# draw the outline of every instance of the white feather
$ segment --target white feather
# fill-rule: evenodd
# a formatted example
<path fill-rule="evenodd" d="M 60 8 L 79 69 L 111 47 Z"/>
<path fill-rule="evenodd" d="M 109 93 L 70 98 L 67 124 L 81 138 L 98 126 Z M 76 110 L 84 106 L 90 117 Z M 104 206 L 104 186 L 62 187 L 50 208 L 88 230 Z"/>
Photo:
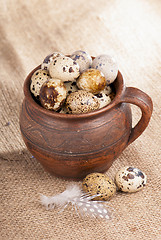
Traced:
<path fill-rule="evenodd" d="M 40 198 L 41 204 L 45 206 L 47 209 L 51 209 L 52 208 L 56 205 L 62 206 L 67 203 L 68 203 L 73 200 L 76 196 L 77 197 L 81 196 L 82 193 L 79 187 L 80 186 L 74 185 L 69 185 L 64 192 L 61 193 L 52 197 L 48 197 L 44 195 L 41 195 Z"/>
<path fill-rule="evenodd" d="M 90 201 L 94 198 L 99 195 L 90 196 L 87 194 L 83 193 L 79 187 L 80 186 L 74 185 L 69 185 L 64 192 L 61 193 L 52 197 L 48 197 L 44 195 L 41 195 L 40 198 L 41 204 L 45 206 L 47 210 L 50 209 L 54 208 L 56 206 L 61 207 L 61 212 L 67 207 L 70 202 L 77 212 L 78 214 L 78 210 L 81 215 L 89 215 L 93 217 L 97 217 L 106 219 L 110 219 L 110 215 L 108 210 L 104 206 L 102 203 L 102 201 Z"/>

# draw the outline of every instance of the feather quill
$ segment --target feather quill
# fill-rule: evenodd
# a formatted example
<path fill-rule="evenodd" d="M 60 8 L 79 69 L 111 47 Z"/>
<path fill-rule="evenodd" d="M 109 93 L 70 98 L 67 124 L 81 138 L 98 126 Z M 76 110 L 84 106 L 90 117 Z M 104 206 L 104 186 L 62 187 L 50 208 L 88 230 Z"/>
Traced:
<path fill-rule="evenodd" d="M 96 217 L 104 219 L 110 219 L 110 213 L 107 209 L 107 204 L 106 207 L 102 204 L 102 201 L 96 201 L 92 200 L 98 195 L 91 196 L 87 194 L 83 193 L 83 191 L 76 185 L 69 185 L 64 192 L 61 193 L 51 197 L 48 197 L 44 195 L 41 195 L 40 198 L 41 204 L 45 206 L 47 210 L 51 209 L 57 206 L 57 207 L 61 208 L 60 211 L 61 212 L 70 204 L 73 206 L 77 213 L 79 213 L 83 216 L 87 216 Z"/>

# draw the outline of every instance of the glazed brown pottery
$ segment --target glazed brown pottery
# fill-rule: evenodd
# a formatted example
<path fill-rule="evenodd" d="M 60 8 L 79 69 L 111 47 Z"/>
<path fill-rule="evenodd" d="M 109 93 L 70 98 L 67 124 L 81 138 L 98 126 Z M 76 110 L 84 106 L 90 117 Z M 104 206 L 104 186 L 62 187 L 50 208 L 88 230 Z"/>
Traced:
<path fill-rule="evenodd" d="M 104 172 L 111 166 L 113 161 L 121 154 L 123 150 L 137 138 L 138 138 L 148 125 L 152 112 L 152 102 L 149 96 L 137 88 L 129 87 L 126 88 L 121 74 L 119 71 L 117 78 L 113 84 L 116 94 L 115 98 L 108 106 L 90 113 L 76 115 L 59 113 L 44 109 L 34 100 L 29 89 L 30 81 L 32 74 L 41 66 L 37 66 L 27 77 L 24 84 L 24 91 L 25 97 L 22 106 L 20 117 L 20 128 L 25 143 L 28 149 L 35 158 L 43 165 L 46 170 L 55 174 L 55 175 L 67 178 L 82 178 L 92 172 Z M 142 116 L 140 120 L 134 128 L 132 128 L 132 117 L 129 103 L 136 105 L 142 110 Z"/>

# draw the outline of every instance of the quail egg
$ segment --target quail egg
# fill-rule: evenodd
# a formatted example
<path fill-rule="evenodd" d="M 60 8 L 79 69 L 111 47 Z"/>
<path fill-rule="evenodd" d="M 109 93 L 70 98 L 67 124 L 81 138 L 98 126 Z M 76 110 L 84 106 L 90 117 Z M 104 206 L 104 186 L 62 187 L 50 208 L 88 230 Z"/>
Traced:
<path fill-rule="evenodd" d="M 41 65 L 41 69 L 45 69 L 48 70 L 51 60 L 52 62 L 56 57 L 65 56 L 63 54 L 58 52 L 55 52 L 51 54 L 47 56 L 46 56 L 42 64 Z"/>
<path fill-rule="evenodd" d="M 98 56 L 93 60 L 92 64 L 92 68 L 94 68 L 100 70 L 104 75 L 106 79 L 108 85 L 112 83 L 116 78 L 118 73 L 118 66 L 116 60 L 112 57 L 108 55 L 100 55 Z"/>
<path fill-rule="evenodd" d="M 35 71 L 31 78 L 30 90 L 36 98 L 37 97 L 39 96 L 40 89 L 43 83 L 50 79 L 49 72 L 47 70 L 37 69 L 39 70 Z"/>
<path fill-rule="evenodd" d="M 64 82 L 64 84 L 66 88 L 67 92 L 67 97 L 70 93 L 75 92 L 79 90 L 76 85 L 76 82 Z M 61 107 L 62 108 L 57 111 L 60 113 L 68 114 L 68 111 L 65 104 Z"/>
<path fill-rule="evenodd" d="M 92 61 L 92 59 L 90 55 L 84 51 L 80 50 L 76 51 L 70 56 L 75 62 L 77 62 L 80 68 L 80 71 L 81 73 L 91 67 Z"/>
<path fill-rule="evenodd" d="M 92 173 L 88 175 L 83 179 L 82 186 L 82 188 L 85 193 L 89 193 L 88 194 L 93 196 L 97 195 L 99 195 L 95 197 L 94 200 L 103 200 L 105 201 L 111 198 L 116 192 L 116 186 L 114 182 L 104 174 L 100 173 Z"/>
<path fill-rule="evenodd" d="M 126 167 L 121 168 L 117 173 L 115 178 L 116 184 L 121 191 L 126 192 L 136 192 L 142 189 L 146 184 L 147 178 L 145 174 L 140 170 L 138 168 L 126 166 Z"/>
<path fill-rule="evenodd" d="M 95 95 L 99 101 L 100 103 L 100 107 L 98 108 L 102 108 L 108 105 L 111 101 L 111 100 L 110 96 L 105 94 L 106 93 L 101 92 Z"/>
<path fill-rule="evenodd" d="M 77 86 L 75 81 L 73 82 L 69 81 L 71 82 L 64 82 L 64 84 L 67 90 L 67 95 L 69 95 L 71 93 L 79 90 Z"/>
<path fill-rule="evenodd" d="M 105 88 L 106 84 L 106 80 L 104 76 L 99 70 L 95 69 L 88 69 L 87 71 L 83 72 L 77 80 L 77 85 L 79 89 L 88 91 L 95 94 L 99 92 Z"/>
<path fill-rule="evenodd" d="M 63 82 L 61 80 L 57 79 L 50 79 L 49 81 L 45 82 L 42 86 L 40 90 L 40 95 L 39 97 L 41 105 L 45 108 L 50 110 L 54 110 L 56 111 L 61 107 L 65 100 L 67 95 L 67 91 L 65 87 Z"/>
<path fill-rule="evenodd" d="M 77 92 L 70 93 L 66 100 L 66 106 L 69 113 L 76 114 L 87 113 L 95 110 L 99 108 L 99 102 L 95 96 L 91 93 L 87 91 L 82 90 L 78 90 Z"/>
<path fill-rule="evenodd" d="M 112 88 L 111 87 L 106 85 L 105 88 L 100 92 L 103 93 L 107 96 L 112 93 Z"/>
<path fill-rule="evenodd" d="M 111 101 L 111 99 L 109 95 L 111 94 L 112 90 L 110 86 L 105 86 L 104 90 L 100 91 L 97 95 L 96 93 L 95 95 L 98 99 L 100 103 L 100 107 L 98 108 L 103 108 L 103 107 L 108 105 Z"/>
<path fill-rule="evenodd" d="M 61 57 L 57 57 L 52 61 L 50 62 L 49 69 L 50 76 L 53 78 L 56 78 L 62 80 L 63 82 L 68 81 L 75 81 L 75 80 L 80 74 L 79 70 L 79 66 L 75 61 L 68 57 L 64 56 L 59 56 Z"/>

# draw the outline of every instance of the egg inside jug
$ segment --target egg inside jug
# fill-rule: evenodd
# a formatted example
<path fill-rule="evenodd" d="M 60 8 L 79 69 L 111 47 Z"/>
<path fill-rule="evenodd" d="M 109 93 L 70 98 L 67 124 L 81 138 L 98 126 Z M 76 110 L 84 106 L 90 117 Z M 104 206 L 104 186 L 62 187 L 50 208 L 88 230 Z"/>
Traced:
<path fill-rule="evenodd" d="M 40 68 L 31 76 L 30 90 L 35 101 L 43 107 L 51 111 L 67 114 L 78 114 L 91 112 L 97 110 L 106 106 L 113 100 L 115 96 L 115 92 L 112 84 L 115 80 L 117 76 L 118 72 L 118 67 L 115 59 L 108 55 L 100 55 L 95 58 L 90 57 L 90 56 L 86 51 L 78 50 L 68 56 L 58 52 L 55 52 L 47 56 L 43 61 Z"/>

